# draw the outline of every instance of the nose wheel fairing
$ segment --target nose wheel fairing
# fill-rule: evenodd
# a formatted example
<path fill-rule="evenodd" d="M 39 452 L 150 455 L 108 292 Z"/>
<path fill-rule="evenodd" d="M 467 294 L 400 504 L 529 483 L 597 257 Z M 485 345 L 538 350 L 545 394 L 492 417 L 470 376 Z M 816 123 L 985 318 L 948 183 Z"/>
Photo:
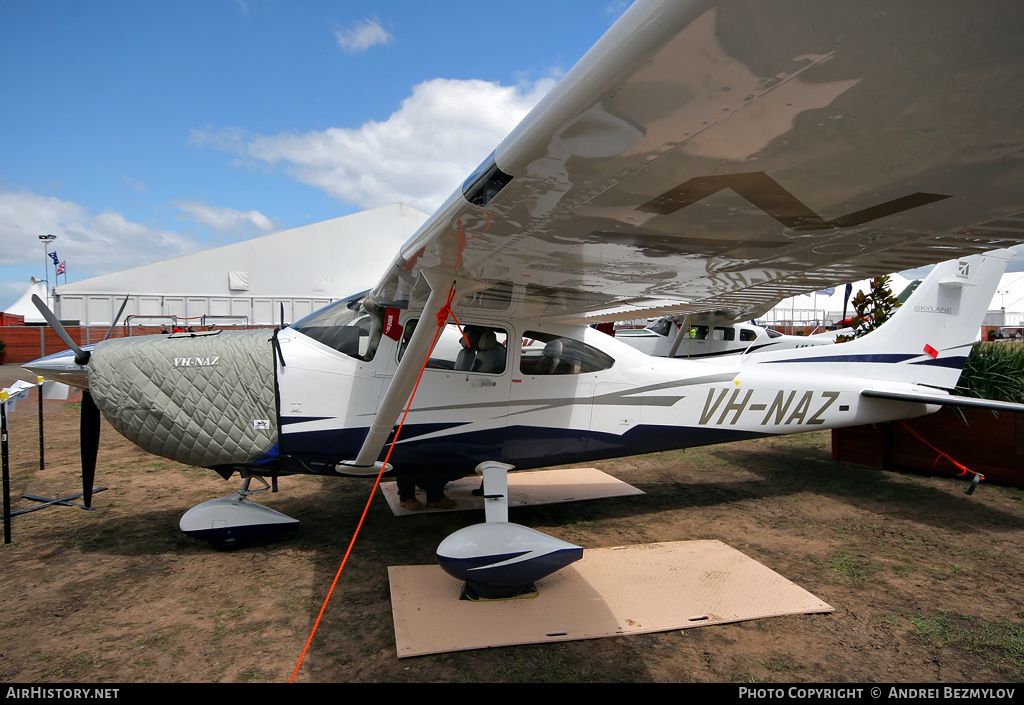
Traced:
<path fill-rule="evenodd" d="M 270 508 L 251 501 L 239 492 L 229 497 L 208 501 L 192 508 L 182 516 L 178 526 L 182 532 L 191 537 L 207 540 L 220 548 L 231 548 L 271 538 L 299 528 L 299 521 Z"/>
<path fill-rule="evenodd" d="M 240 489 L 230 497 L 213 500 L 197 505 L 183 515 L 178 526 L 186 535 L 209 541 L 219 548 L 226 549 L 238 548 L 253 542 L 271 538 L 299 528 L 299 521 L 270 508 L 253 502 L 249 499 L 250 495 L 268 491 L 271 487 L 262 477 L 245 475 Z M 254 478 L 264 487 L 253 490 L 249 487 Z"/>

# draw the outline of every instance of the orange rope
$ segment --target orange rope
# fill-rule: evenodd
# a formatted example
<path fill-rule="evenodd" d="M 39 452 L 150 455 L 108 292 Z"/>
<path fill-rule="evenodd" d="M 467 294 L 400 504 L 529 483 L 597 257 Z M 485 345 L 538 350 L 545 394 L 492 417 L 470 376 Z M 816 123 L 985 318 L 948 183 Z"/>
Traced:
<path fill-rule="evenodd" d="M 344 568 L 367 515 L 370 505 L 379 485 L 383 473 L 403 427 L 411 406 L 429 358 L 429 353 L 423 363 L 409 400 L 376 479 L 354 533 L 312 629 L 295 668 L 288 683 L 293 682 L 307 653 L 331 597 Z M 451 310 L 451 306 L 455 293 L 454 283 L 450 290 L 446 304 L 437 313 L 438 328 L 431 344 L 431 351 L 437 341 L 449 315 L 455 318 Z"/>
<path fill-rule="evenodd" d="M 957 476 L 962 476 L 969 472 L 984 479 L 984 475 L 968 468 L 954 459 L 948 454 L 940 450 L 931 444 L 904 422 L 900 421 L 900 425 L 902 426 L 914 436 L 923 443 L 939 454 L 932 466 L 936 470 L 939 460 L 945 458 L 950 461 L 956 467 L 962 470 Z"/>

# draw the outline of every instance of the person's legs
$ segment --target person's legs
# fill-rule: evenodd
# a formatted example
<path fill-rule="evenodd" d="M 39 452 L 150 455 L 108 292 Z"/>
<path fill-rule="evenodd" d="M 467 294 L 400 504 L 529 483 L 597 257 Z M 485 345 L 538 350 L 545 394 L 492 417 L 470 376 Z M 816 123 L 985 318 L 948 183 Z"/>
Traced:
<path fill-rule="evenodd" d="M 416 484 L 425 490 L 428 508 L 451 509 L 456 506 L 455 501 L 446 497 L 444 489 L 447 484 L 447 479 L 435 477 L 422 477 L 417 479 Z"/>
<path fill-rule="evenodd" d="M 423 504 L 416 498 L 416 480 L 413 476 L 399 475 L 396 478 L 396 483 L 398 488 L 400 504 L 401 507 L 408 510 L 418 510 L 423 508 Z"/>

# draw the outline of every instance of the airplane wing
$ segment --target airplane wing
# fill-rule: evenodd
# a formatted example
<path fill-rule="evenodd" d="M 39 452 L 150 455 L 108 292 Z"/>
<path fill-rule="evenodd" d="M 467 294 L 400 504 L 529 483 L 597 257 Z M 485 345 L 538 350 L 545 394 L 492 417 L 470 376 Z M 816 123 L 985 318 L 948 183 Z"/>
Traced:
<path fill-rule="evenodd" d="M 378 301 L 409 299 L 415 309 L 427 298 L 426 272 L 471 288 L 526 286 L 515 316 L 589 323 L 672 313 L 704 313 L 723 321 L 747 320 L 798 293 L 1024 242 L 1024 121 L 1019 119 L 1024 83 L 1019 42 L 1024 33 L 1024 6 L 1012 0 L 973 4 L 958 2 L 905 2 L 879 5 L 854 2 L 638 0 L 407 244 L 373 292 Z"/>

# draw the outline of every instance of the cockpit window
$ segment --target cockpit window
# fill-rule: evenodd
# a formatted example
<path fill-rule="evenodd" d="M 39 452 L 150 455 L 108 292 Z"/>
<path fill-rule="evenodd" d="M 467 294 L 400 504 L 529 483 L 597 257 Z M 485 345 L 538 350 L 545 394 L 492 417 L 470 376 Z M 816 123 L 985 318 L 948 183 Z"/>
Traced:
<path fill-rule="evenodd" d="M 465 325 L 461 331 L 455 323 L 448 323 L 442 332 L 427 362 L 426 368 L 497 375 L 504 373 L 506 366 L 508 333 L 503 329 L 489 326 Z M 398 350 L 398 359 L 401 360 L 417 323 L 414 319 L 406 325 L 404 334 Z"/>
<path fill-rule="evenodd" d="M 614 359 L 596 348 L 574 339 L 535 331 L 528 331 L 523 335 L 520 364 L 520 370 L 523 374 L 538 375 L 550 375 L 579 374 L 595 372 L 610 368 L 614 363 Z"/>
<path fill-rule="evenodd" d="M 380 340 L 383 323 L 383 311 L 367 301 L 364 293 L 348 299 L 336 302 L 312 314 L 293 324 L 292 328 L 315 340 L 340 352 L 360 360 L 367 361 L 372 360 Z"/>

